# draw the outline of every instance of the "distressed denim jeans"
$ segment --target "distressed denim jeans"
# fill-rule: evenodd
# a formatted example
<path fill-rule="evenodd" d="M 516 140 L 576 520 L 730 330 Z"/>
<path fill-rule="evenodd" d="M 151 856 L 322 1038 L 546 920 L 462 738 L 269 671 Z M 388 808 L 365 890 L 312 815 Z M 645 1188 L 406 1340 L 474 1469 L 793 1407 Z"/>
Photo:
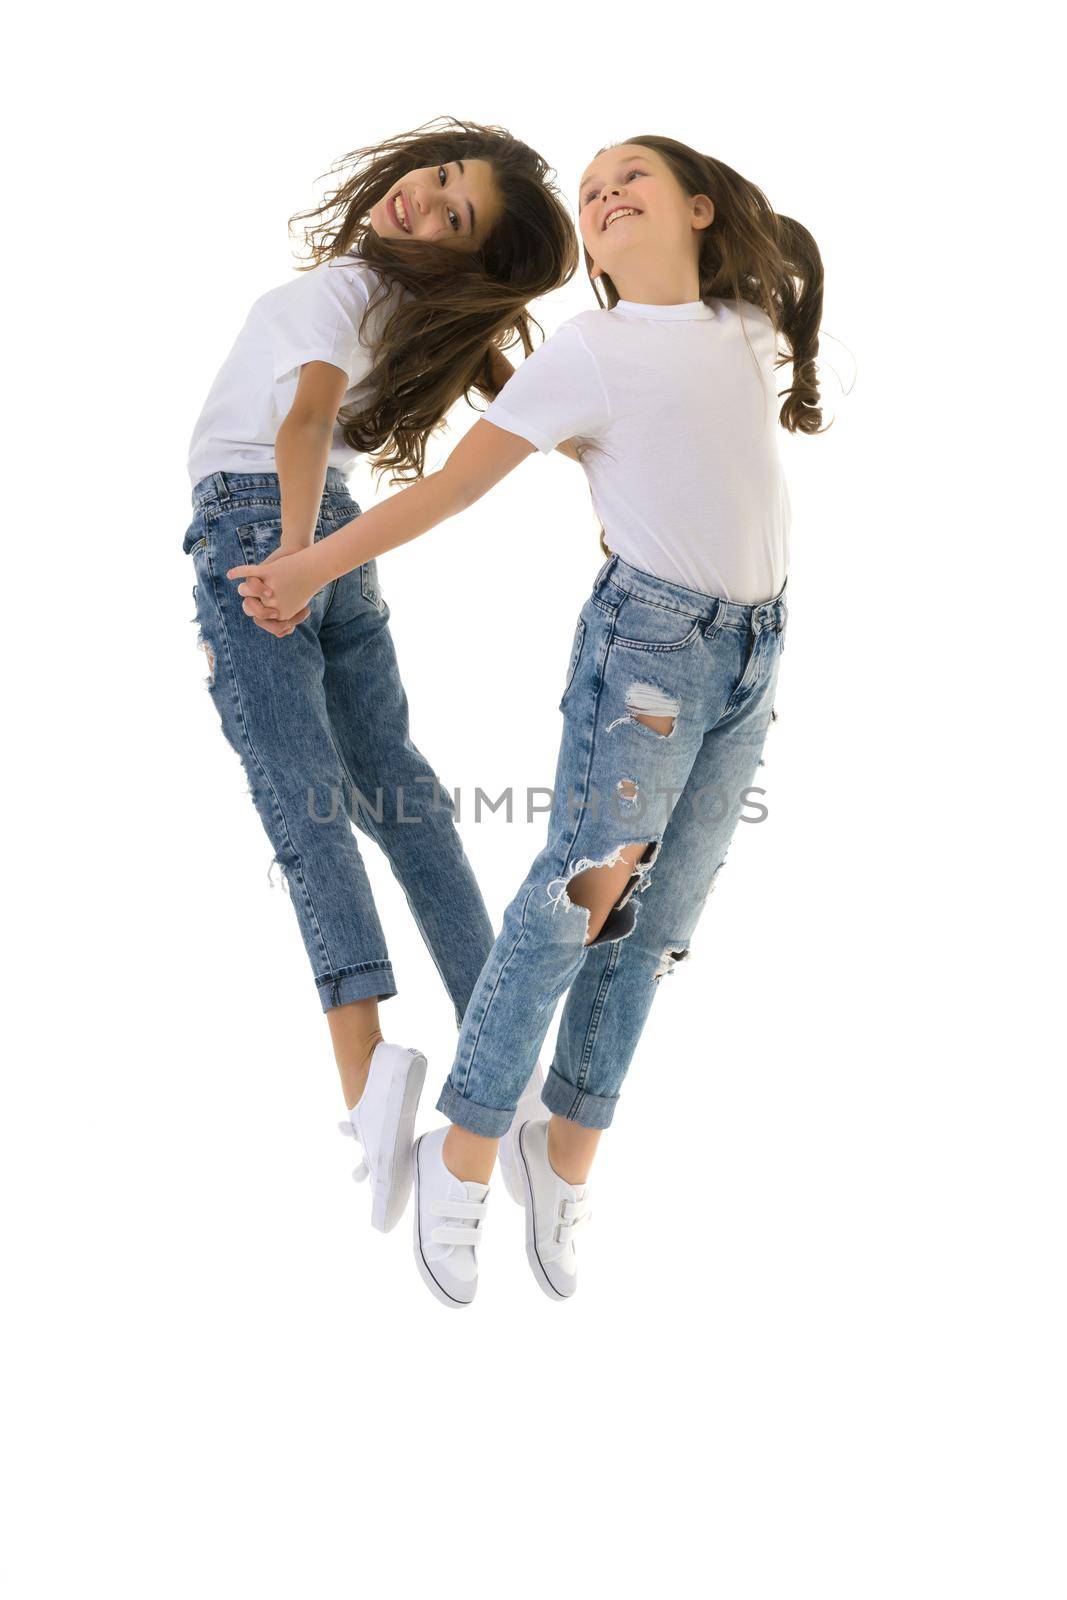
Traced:
<path fill-rule="evenodd" d="M 565 719 L 546 844 L 510 905 L 466 1011 L 455 1061 L 436 1106 L 453 1122 L 488 1137 L 506 1132 L 562 994 L 567 995 L 543 1100 L 550 1111 L 593 1129 L 610 1126 L 625 1075 L 659 984 L 687 954 L 690 940 L 752 786 L 770 721 L 787 616 L 784 592 L 759 606 L 729 602 L 660 580 L 612 556 L 602 569 L 578 620 L 561 708 Z M 628 844 L 646 847 L 626 887 L 595 940 L 586 947 L 589 914 L 568 897 L 568 881 L 589 868 L 611 864 Z M 636 719 L 642 712 L 670 721 L 664 733 Z"/>
<path fill-rule="evenodd" d="M 279 482 L 275 473 L 217 473 L 200 481 L 193 491 L 194 517 L 183 542 L 194 563 L 196 616 L 209 668 L 209 688 L 227 738 L 243 762 L 253 798 L 290 893 L 323 1009 L 396 993 L 395 977 L 352 823 L 385 851 L 460 1019 L 493 941 L 484 902 L 455 827 L 451 798 L 409 736 L 407 708 L 374 561 L 342 577 L 314 596 L 309 617 L 292 635 L 279 641 L 248 618 L 227 568 L 264 561 L 282 536 Z M 329 469 L 315 533 L 318 540 L 360 514 L 340 471 Z"/>

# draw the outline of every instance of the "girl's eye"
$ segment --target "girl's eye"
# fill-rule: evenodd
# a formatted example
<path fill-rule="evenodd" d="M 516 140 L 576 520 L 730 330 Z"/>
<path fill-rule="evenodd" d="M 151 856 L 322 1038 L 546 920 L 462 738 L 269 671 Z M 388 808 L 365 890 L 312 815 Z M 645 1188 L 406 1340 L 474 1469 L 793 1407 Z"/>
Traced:
<path fill-rule="evenodd" d="M 447 210 L 447 215 L 450 225 L 454 231 L 458 231 L 460 227 L 460 223 L 458 215 L 453 210 Z M 447 180 L 447 168 L 443 165 L 437 169 L 441 187 L 445 187 Z"/>
<path fill-rule="evenodd" d="M 587 204 L 596 197 L 599 192 L 597 189 L 589 189 L 583 197 L 583 204 Z M 624 181 L 629 182 L 632 178 L 646 175 L 638 169 L 634 169 L 626 173 Z"/>

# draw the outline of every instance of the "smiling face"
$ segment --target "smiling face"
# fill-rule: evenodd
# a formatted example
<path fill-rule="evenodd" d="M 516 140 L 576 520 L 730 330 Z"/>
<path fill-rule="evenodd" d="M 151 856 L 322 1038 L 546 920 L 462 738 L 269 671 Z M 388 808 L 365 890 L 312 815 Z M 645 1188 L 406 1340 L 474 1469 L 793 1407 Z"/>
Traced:
<path fill-rule="evenodd" d="M 606 271 L 617 285 L 620 273 L 625 279 L 635 269 L 646 273 L 654 263 L 693 266 L 698 258 L 701 234 L 714 218 L 714 204 L 707 195 L 688 196 L 663 155 L 639 145 L 623 145 L 601 152 L 584 172 L 580 189 L 579 227 L 592 263 L 592 277 Z"/>
<path fill-rule="evenodd" d="M 481 159 L 454 160 L 439 166 L 415 169 L 403 176 L 372 208 L 368 220 L 379 237 L 393 241 L 417 240 L 467 251 L 478 250 L 501 215 L 502 202 L 490 162 Z"/>

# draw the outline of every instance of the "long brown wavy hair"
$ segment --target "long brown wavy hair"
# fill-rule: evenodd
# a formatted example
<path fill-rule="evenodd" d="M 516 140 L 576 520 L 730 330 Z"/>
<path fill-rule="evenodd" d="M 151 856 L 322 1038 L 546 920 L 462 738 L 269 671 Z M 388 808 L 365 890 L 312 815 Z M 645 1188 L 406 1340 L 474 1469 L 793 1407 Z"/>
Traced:
<path fill-rule="evenodd" d="M 526 354 L 532 351 L 531 327 L 544 332 L 527 311 L 528 302 L 566 283 L 579 262 L 574 223 L 555 186 L 553 172 L 537 152 L 502 128 L 442 116 L 379 144 L 350 152 L 335 162 L 328 175 L 338 180 L 320 205 L 295 215 L 289 224 L 304 223 L 305 270 L 342 256 L 356 253 L 382 276 L 364 318 L 399 285 L 402 292 L 385 322 L 371 375 L 372 397 L 362 408 L 342 410 L 337 419 L 347 442 L 396 484 L 423 475 L 427 441 L 459 396 L 494 398 L 499 386 L 493 375 L 493 353 L 520 341 Z M 369 211 L 411 169 L 472 158 L 489 162 L 503 203 L 500 218 L 476 252 L 467 253 L 422 241 L 396 242 L 381 238 L 369 224 Z"/>
<path fill-rule="evenodd" d="M 778 419 L 789 432 L 812 434 L 822 431 L 822 415 L 816 366 L 823 299 L 824 272 L 820 252 L 810 232 L 794 219 L 775 212 L 760 189 L 724 163 L 673 139 L 656 135 L 641 135 L 623 142 L 650 149 L 662 156 L 688 195 L 707 194 L 715 204 L 713 224 L 702 231 L 699 264 L 699 298 L 717 298 L 748 302 L 764 310 L 789 346 L 776 362 L 776 367 L 792 362 L 793 384 L 778 394 L 784 401 Z M 608 274 L 602 272 L 592 285 L 602 306 L 598 283 L 604 285 L 607 306 L 614 306 L 620 297 Z M 590 274 L 593 262 L 585 250 L 586 267 Z"/>

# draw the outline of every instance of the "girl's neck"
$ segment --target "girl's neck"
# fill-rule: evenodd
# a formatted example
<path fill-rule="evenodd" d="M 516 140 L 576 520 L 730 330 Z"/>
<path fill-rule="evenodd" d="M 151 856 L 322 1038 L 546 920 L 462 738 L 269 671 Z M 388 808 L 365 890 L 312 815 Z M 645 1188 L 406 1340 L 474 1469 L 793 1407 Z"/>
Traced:
<path fill-rule="evenodd" d="M 688 263 L 682 267 L 667 262 L 642 265 L 635 263 L 625 270 L 613 273 L 613 281 L 620 299 L 639 304 L 658 305 L 689 304 L 700 299 L 699 278 L 696 266 Z"/>

